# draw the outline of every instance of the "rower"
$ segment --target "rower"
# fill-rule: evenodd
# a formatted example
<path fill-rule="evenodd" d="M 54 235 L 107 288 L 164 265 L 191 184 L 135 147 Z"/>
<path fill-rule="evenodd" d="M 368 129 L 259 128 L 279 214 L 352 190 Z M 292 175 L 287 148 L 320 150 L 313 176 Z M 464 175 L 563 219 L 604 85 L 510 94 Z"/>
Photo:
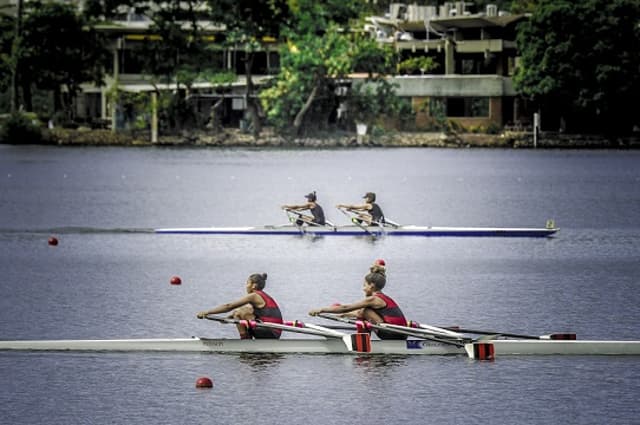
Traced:
<path fill-rule="evenodd" d="M 386 282 L 386 272 L 384 267 L 376 262 L 371 268 L 369 273 L 364 277 L 363 290 L 365 294 L 365 298 L 350 304 L 340 305 L 340 304 L 327 307 L 323 307 L 311 310 L 308 315 L 315 316 L 324 313 L 342 314 L 346 316 L 352 316 L 365 321 L 376 324 L 383 323 L 395 324 L 402 326 L 407 326 L 407 321 L 398 304 L 390 297 L 382 292 Z M 383 329 L 374 329 L 377 336 L 381 339 L 406 339 L 407 335 L 393 333 Z"/>
<path fill-rule="evenodd" d="M 315 191 L 306 195 L 307 203 L 299 205 L 284 205 L 280 207 L 286 211 L 295 211 L 295 212 L 308 210 L 311 214 L 311 216 L 297 213 L 298 217 L 295 223 L 298 227 L 304 224 L 315 226 L 323 226 L 326 224 L 324 212 L 321 206 L 317 202 L 317 196 Z"/>
<path fill-rule="evenodd" d="M 209 310 L 197 313 L 198 319 L 203 319 L 209 315 L 223 313 L 232 312 L 228 317 L 234 319 L 244 321 L 258 321 L 279 324 L 283 323 L 281 311 L 274 299 L 263 291 L 266 284 L 267 277 L 266 273 L 259 274 L 255 273 L 250 275 L 246 282 L 246 288 L 247 295 L 239 299 L 220 305 Z M 240 322 L 236 324 L 241 339 L 266 339 L 270 338 L 279 339 L 281 334 L 282 330 L 262 327 L 249 327 L 244 323 Z"/>
<path fill-rule="evenodd" d="M 368 226 L 384 226 L 385 222 L 385 218 L 381 208 L 376 202 L 376 194 L 372 192 L 367 192 L 363 197 L 365 201 L 364 204 L 357 205 L 340 204 L 336 207 L 340 209 L 342 208 L 357 215 L 352 219 L 361 224 L 364 223 Z"/>

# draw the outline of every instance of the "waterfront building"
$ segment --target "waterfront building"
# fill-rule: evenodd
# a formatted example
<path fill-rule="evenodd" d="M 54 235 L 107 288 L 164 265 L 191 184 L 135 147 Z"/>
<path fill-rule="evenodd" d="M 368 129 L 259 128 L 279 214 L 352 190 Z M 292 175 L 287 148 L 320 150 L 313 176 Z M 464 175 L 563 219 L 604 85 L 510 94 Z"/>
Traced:
<path fill-rule="evenodd" d="M 435 70 L 404 73 L 388 77 L 397 88 L 397 94 L 409 101 L 416 115 L 415 126 L 416 130 L 429 130 L 437 117 L 446 119 L 464 129 L 484 131 L 514 125 L 527 125 L 532 114 L 518 97 L 513 87 L 512 78 L 518 58 L 515 40 L 517 25 L 527 16 L 509 14 L 492 5 L 481 11 L 473 11 L 469 2 L 450 2 L 438 6 L 392 3 L 384 16 L 369 16 L 363 29 L 380 44 L 391 46 L 402 59 L 429 57 L 438 65 Z M 104 86 L 84 84 L 75 106 L 77 116 L 83 120 L 115 128 L 127 128 L 132 118 L 108 96 L 115 89 L 124 92 L 134 93 L 149 92 L 185 90 L 185 96 L 203 116 L 208 116 L 214 104 L 218 106 L 224 126 L 242 126 L 246 103 L 246 83 L 242 58 L 242 47 L 224 47 L 225 27 L 205 21 L 198 22 L 201 32 L 211 45 L 211 66 L 220 69 L 227 69 L 238 76 L 235 82 L 227 84 L 223 88 L 204 81 L 196 81 L 188 87 L 179 87 L 174 83 L 160 83 L 143 74 L 137 47 L 146 40 L 160 40 L 151 30 L 151 20 L 131 7 L 95 28 L 107 35 L 112 56 Z M 256 53 L 252 80 L 257 87 L 277 73 L 279 65 L 278 46 L 275 40 L 265 39 L 260 43 L 262 50 Z M 364 79 L 364 75 L 354 74 L 350 76 L 351 83 Z M 150 127 L 157 126 L 156 115 L 148 118 Z M 0 0 L 4 3 L 15 4 L 17 0 Z M 71 2 L 83 8 L 83 0 Z"/>

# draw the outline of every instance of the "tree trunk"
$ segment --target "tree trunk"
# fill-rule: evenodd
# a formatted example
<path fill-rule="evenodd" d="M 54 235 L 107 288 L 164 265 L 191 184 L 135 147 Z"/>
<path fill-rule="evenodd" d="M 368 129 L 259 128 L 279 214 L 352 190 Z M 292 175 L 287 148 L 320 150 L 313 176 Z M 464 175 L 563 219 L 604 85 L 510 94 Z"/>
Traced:
<path fill-rule="evenodd" d="M 294 119 L 293 126 L 295 134 L 300 134 L 302 123 L 307 112 L 310 108 L 312 104 L 316 97 L 318 89 L 317 83 L 313 88 L 305 103 Z"/>
<path fill-rule="evenodd" d="M 31 85 L 30 79 L 26 81 L 22 81 L 22 105 L 26 111 L 33 112 L 33 105 Z"/>
<path fill-rule="evenodd" d="M 23 0 L 18 0 L 17 4 L 16 19 L 15 31 L 11 54 L 12 58 L 11 92 L 11 112 L 16 112 L 19 108 L 19 100 L 18 91 L 19 81 L 18 77 L 20 58 L 20 45 L 22 38 L 22 30 Z"/>
<path fill-rule="evenodd" d="M 254 90 L 252 80 L 252 67 L 254 56 L 252 52 L 246 51 L 245 54 L 245 72 L 247 81 L 246 88 L 246 95 L 245 93 L 246 100 L 247 114 L 251 123 L 252 134 L 254 138 L 258 138 L 261 132 L 261 124 L 258 112 L 258 105 L 256 105 L 256 101 L 253 97 L 253 92 Z"/>
<path fill-rule="evenodd" d="M 61 92 L 59 86 L 56 86 L 53 91 L 53 103 L 54 105 L 53 110 L 53 114 L 55 115 L 59 115 L 58 112 L 64 112 L 62 99 L 61 98 Z"/>

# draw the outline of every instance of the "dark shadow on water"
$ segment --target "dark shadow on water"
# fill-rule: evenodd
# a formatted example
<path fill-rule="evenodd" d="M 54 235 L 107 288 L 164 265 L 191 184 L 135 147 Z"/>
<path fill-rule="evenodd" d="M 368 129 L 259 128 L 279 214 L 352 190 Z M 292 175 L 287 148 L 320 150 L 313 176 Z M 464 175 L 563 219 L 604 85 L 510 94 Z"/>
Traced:
<path fill-rule="evenodd" d="M 263 370 L 274 366 L 280 363 L 285 356 L 283 354 L 269 353 L 240 353 L 239 358 L 240 362 L 245 365 L 252 369 L 257 370 Z"/>
<path fill-rule="evenodd" d="M 353 362 L 354 365 L 365 370 L 369 370 L 374 371 L 381 368 L 387 370 L 392 368 L 406 365 L 407 356 L 401 355 L 361 355 L 354 357 Z"/>

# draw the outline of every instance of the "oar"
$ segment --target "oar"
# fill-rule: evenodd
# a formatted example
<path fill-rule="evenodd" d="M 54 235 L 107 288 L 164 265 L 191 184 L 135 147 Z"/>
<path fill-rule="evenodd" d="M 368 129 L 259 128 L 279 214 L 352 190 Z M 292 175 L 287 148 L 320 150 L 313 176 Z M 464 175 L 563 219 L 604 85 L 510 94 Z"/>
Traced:
<path fill-rule="evenodd" d="M 291 332 L 325 337 L 326 338 L 334 338 L 341 339 L 345 345 L 348 351 L 363 352 L 371 352 L 370 336 L 367 334 L 347 334 L 316 325 L 312 326 L 305 325 L 300 322 L 287 322 L 288 324 L 281 324 L 266 322 L 243 320 L 229 318 L 210 315 L 206 315 L 205 319 L 231 324 L 242 324 L 247 327 L 275 329 Z"/>
<path fill-rule="evenodd" d="M 380 325 L 384 325 L 386 327 L 394 328 L 402 330 L 409 330 L 411 331 L 434 336 L 447 338 L 454 339 L 463 339 L 468 338 L 461 333 L 456 332 L 446 329 L 433 326 L 426 325 L 422 325 L 414 326 L 416 325 L 404 326 L 386 323 Z M 409 322 L 414 324 L 417 322 Z"/>
<path fill-rule="evenodd" d="M 392 227 L 397 229 L 398 228 L 402 226 L 398 223 L 388 219 L 385 216 L 384 220 L 384 224 L 387 225 L 387 224 L 391 226 Z"/>
<path fill-rule="evenodd" d="M 273 323 L 253 321 L 242 320 L 216 316 L 210 315 L 205 316 L 206 319 L 228 324 L 242 324 L 248 327 L 252 327 L 273 329 L 277 329 L 312 335 L 318 336 L 322 336 L 326 337 L 327 333 L 307 329 Z"/>
<path fill-rule="evenodd" d="M 306 221 L 304 222 L 311 226 L 320 227 L 327 227 L 327 225 L 335 230 L 336 226 L 332 223 L 326 220 L 325 221 L 325 225 L 320 224 L 312 221 Z M 294 210 L 289 209 L 285 209 L 285 210 L 289 215 L 289 213 L 297 215 L 299 217 L 308 217 L 306 215 Z M 303 233 L 304 231 L 302 228 L 302 226 L 298 226 Z M 290 221 L 294 221 L 291 219 L 290 217 Z"/>
<path fill-rule="evenodd" d="M 509 338 L 525 339 L 542 340 L 576 340 L 576 333 L 556 333 L 545 335 L 536 336 L 495 331 L 491 331 L 470 329 L 465 329 L 457 327 L 446 327 L 442 329 L 450 330 L 462 333 L 482 335 L 492 335 L 501 336 Z"/>
<path fill-rule="evenodd" d="M 413 328 L 398 326 L 387 326 L 383 323 L 379 324 L 375 324 L 365 321 L 359 321 L 364 323 L 366 327 L 379 330 L 384 330 L 389 332 L 437 342 L 463 347 L 467 343 L 471 342 L 471 340 L 459 339 L 452 339 L 445 337 L 441 337 L 430 334 L 424 332 L 420 332 Z M 317 316 L 322 318 L 356 325 L 358 324 L 358 320 L 348 318 L 325 313 L 319 313 Z"/>
<path fill-rule="evenodd" d="M 344 210 L 338 206 L 338 210 L 342 212 L 344 215 L 348 217 L 351 222 L 360 228 L 366 233 L 369 235 L 373 238 L 377 237 L 376 236 L 375 234 L 371 232 L 366 228 L 359 222 L 356 220 Z"/>
<path fill-rule="evenodd" d="M 391 331 L 437 342 L 454 345 L 458 347 L 464 347 L 469 358 L 479 360 L 495 360 L 495 348 L 491 341 L 499 335 L 488 334 L 488 336 L 472 339 L 453 332 L 449 333 L 440 333 L 446 329 L 425 325 L 423 327 L 413 328 L 384 323 L 376 325 L 370 325 L 376 328 Z M 414 329 L 419 332 L 410 332 Z"/>
<path fill-rule="evenodd" d="M 298 217 L 302 217 L 304 215 L 296 211 L 288 209 L 285 209 L 286 212 L 290 222 L 292 223 L 298 228 L 302 235 L 304 235 L 307 233 L 303 225 L 299 225 L 296 223 L 296 219 L 289 214 L 294 214 L 298 216 Z M 308 222 L 310 225 L 314 225 L 316 223 Z"/>

